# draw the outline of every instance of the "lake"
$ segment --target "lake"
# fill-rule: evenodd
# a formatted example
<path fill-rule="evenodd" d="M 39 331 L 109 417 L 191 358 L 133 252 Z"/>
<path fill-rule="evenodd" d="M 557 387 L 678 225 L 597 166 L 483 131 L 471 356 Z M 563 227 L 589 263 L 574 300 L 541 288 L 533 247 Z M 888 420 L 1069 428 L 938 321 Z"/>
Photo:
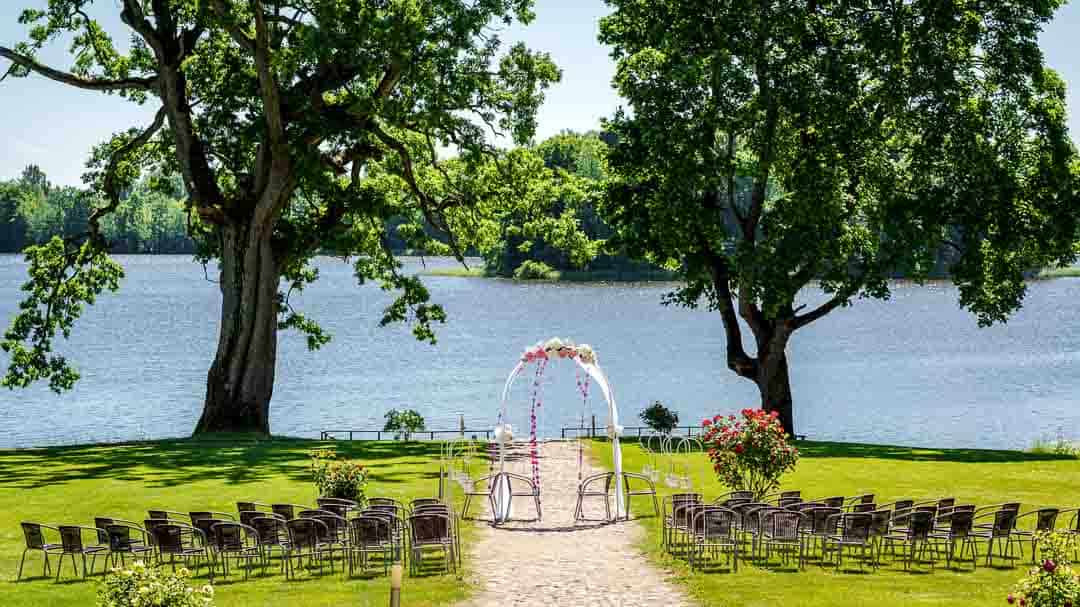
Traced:
<path fill-rule="evenodd" d="M 462 413 L 470 429 L 494 426 L 503 382 L 525 346 L 554 335 L 593 345 L 617 395 L 623 426 L 641 425 L 636 415 L 654 399 L 678 411 L 683 425 L 758 404 L 755 386 L 726 370 L 723 331 L 718 314 L 659 305 L 670 284 L 611 284 L 527 283 L 477 278 L 426 277 L 433 299 L 447 308 L 449 323 L 438 328 L 438 345 L 416 342 L 407 326 L 378 327 L 382 309 L 392 298 L 375 284 L 357 286 L 351 267 L 337 259 L 318 259 L 321 279 L 292 301 L 332 333 L 333 342 L 311 354 L 302 335 L 286 331 L 281 338 L 271 421 L 274 434 L 316 437 L 323 428 L 381 429 L 385 412 L 394 407 L 414 408 L 426 417 L 430 429 L 455 429 Z M 1032 282 L 1024 308 L 1006 324 L 980 330 L 972 315 L 958 308 L 955 288 L 943 283 L 924 286 L 897 283 L 891 301 L 857 301 L 797 333 L 789 347 L 797 430 L 813 439 L 947 447 L 1027 448 L 1036 440 L 1080 436 L 1080 279 Z M 119 293 L 103 296 L 78 323 L 71 340 L 56 343 L 83 375 L 73 391 L 55 396 L 44 384 L 20 391 L 0 390 L 0 448 L 185 436 L 198 418 L 217 335 L 220 292 L 188 256 L 119 256 L 127 272 Z M 601 426 L 607 410 L 597 392 L 585 407 L 576 389 L 574 366 L 565 362 L 548 367 L 538 425 L 541 436 L 558 436 L 560 427 L 577 425 L 583 415 L 596 414 Z M 0 320 L 6 327 L 17 309 L 26 268 L 20 256 L 0 256 Z M 529 382 L 521 379 L 511 393 L 511 421 L 520 437 L 528 426 Z M 427 268 L 453 266 L 452 259 L 428 260 Z M 420 259 L 408 259 L 407 271 L 421 271 Z M 806 300 L 820 299 L 822 293 L 807 290 Z"/>

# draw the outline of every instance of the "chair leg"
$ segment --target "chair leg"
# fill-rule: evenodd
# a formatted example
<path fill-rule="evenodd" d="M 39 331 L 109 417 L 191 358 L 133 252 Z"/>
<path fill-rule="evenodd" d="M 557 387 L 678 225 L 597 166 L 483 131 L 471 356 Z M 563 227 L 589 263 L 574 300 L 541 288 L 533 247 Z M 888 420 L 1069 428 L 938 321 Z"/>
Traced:
<path fill-rule="evenodd" d="M 24 549 L 21 557 L 16 581 L 20 581 L 27 552 L 30 549 Z"/>

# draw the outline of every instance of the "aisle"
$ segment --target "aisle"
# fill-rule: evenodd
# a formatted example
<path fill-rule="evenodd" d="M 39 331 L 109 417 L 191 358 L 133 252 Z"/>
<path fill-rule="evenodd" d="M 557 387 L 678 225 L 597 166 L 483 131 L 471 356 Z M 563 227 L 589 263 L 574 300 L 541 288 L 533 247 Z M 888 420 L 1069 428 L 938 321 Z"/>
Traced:
<path fill-rule="evenodd" d="M 477 594 L 463 605 L 470 607 L 534 606 L 555 607 L 602 606 L 621 607 L 688 606 L 689 602 L 682 591 L 664 579 L 663 574 L 649 562 L 637 545 L 645 530 L 635 521 L 606 525 L 591 523 L 574 524 L 573 516 L 578 482 L 578 448 L 575 442 L 543 442 L 540 449 L 543 520 L 538 522 L 512 521 L 496 529 L 484 524 L 470 548 L 470 582 L 478 585 Z M 507 463 L 507 470 L 532 477 L 527 450 L 521 449 Z M 514 498 L 514 517 L 532 518 L 535 511 L 526 498 Z M 603 514 L 602 500 L 595 498 L 585 513 L 590 518 L 601 518 Z M 600 472 L 585 461 L 584 475 Z"/>

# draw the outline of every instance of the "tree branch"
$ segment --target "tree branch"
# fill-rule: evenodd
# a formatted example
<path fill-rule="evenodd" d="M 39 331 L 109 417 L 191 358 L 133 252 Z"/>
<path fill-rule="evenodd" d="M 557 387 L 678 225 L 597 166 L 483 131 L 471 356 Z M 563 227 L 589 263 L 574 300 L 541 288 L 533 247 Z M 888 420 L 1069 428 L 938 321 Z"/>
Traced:
<path fill-rule="evenodd" d="M 104 175 L 103 187 L 109 203 L 104 206 L 95 208 L 88 218 L 88 226 L 92 239 L 103 239 L 100 230 L 100 220 L 106 215 L 114 211 L 120 205 L 120 193 L 116 178 L 117 167 L 125 158 L 145 145 L 162 127 L 166 118 L 166 111 L 163 105 L 158 111 L 152 124 L 138 135 L 114 152 L 111 156 Z"/>
<path fill-rule="evenodd" d="M 18 53 L 9 48 L 0 46 L 0 56 L 10 60 L 15 65 L 25 68 L 57 82 L 82 89 L 98 91 L 141 90 L 156 91 L 156 82 L 154 78 L 139 78 L 109 79 L 81 77 L 73 74 L 52 68 L 38 62 L 32 58 Z"/>
<path fill-rule="evenodd" d="M 743 346 L 740 325 L 734 308 L 732 293 L 730 287 L 730 268 L 726 259 L 711 248 L 705 236 L 699 234 L 702 248 L 711 275 L 713 287 L 716 292 L 719 310 L 725 331 L 728 368 L 741 376 L 756 380 L 758 365 L 758 361 L 748 356 Z"/>

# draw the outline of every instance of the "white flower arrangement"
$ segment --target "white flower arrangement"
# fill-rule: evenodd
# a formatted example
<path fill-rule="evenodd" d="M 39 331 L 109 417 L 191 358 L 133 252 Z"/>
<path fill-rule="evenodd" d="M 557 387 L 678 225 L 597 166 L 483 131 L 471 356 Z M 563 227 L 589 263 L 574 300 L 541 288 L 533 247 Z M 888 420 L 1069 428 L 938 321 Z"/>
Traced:
<path fill-rule="evenodd" d="M 509 424 L 499 424 L 494 429 L 494 434 L 497 442 L 511 442 L 513 439 L 513 435 L 512 426 Z"/>
<path fill-rule="evenodd" d="M 582 344 L 576 347 L 577 355 L 580 361 L 585 364 L 596 364 L 596 354 L 590 345 L 586 344 Z"/>

